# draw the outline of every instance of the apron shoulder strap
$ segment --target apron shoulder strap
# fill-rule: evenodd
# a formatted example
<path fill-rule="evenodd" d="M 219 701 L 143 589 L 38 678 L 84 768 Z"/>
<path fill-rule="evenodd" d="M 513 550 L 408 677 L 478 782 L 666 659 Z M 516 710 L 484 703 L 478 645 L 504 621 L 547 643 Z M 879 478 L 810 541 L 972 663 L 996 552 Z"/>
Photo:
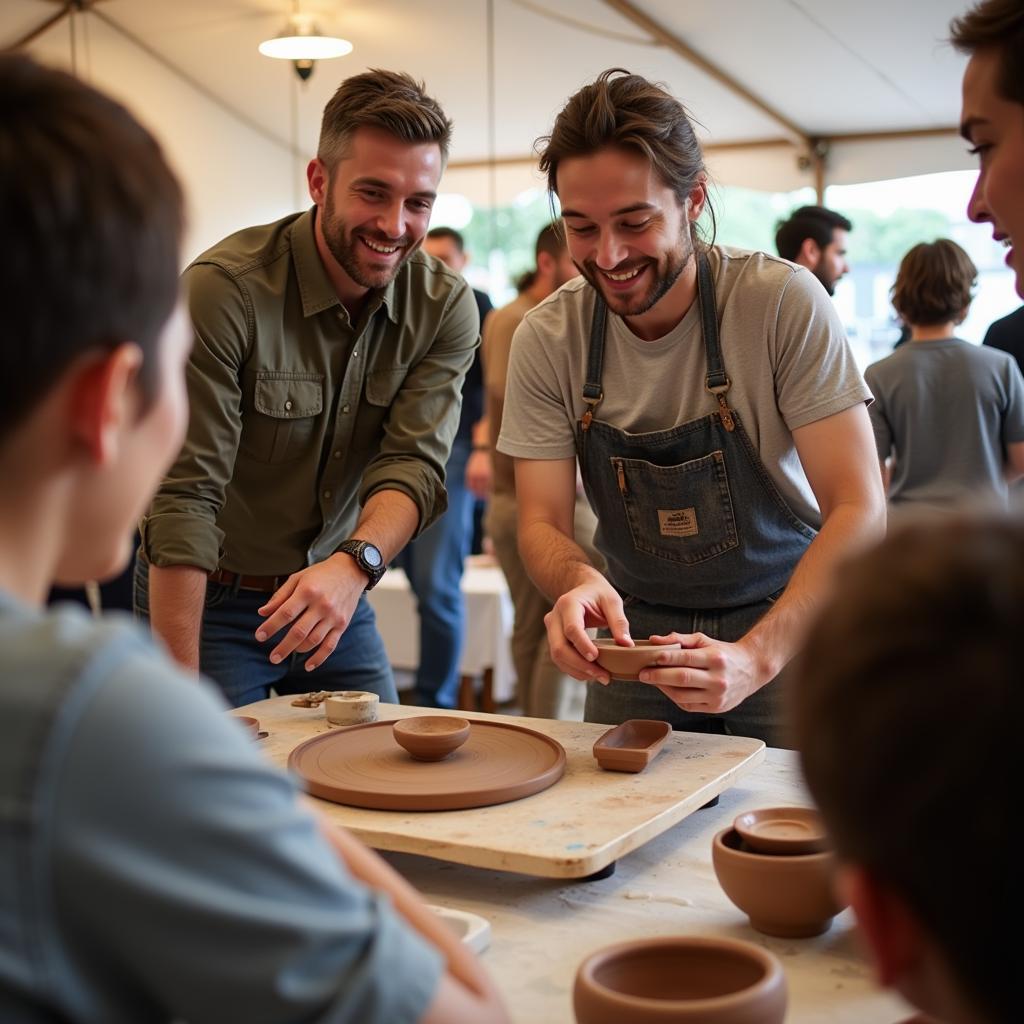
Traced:
<path fill-rule="evenodd" d="M 607 316 L 607 306 L 598 290 L 594 289 L 595 303 L 591 321 L 586 378 L 583 388 L 583 398 L 587 408 L 580 421 L 584 430 L 589 429 L 595 410 L 603 398 L 602 383 L 604 347 Z"/>

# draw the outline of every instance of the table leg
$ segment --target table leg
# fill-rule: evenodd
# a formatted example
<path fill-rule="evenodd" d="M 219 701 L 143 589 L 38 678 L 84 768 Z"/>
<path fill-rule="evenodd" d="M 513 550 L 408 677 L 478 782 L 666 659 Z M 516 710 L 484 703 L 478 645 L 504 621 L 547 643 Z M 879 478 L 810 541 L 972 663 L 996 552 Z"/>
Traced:
<path fill-rule="evenodd" d="M 476 702 L 474 688 L 474 678 L 469 675 L 461 675 L 460 682 L 458 702 L 458 709 L 465 711 L 472 711 L 476 710 Z"/>
<path fill-rule="evenodd" d="M 493 668 L 488 667 L 484 670 L 483 675 L 481 697 L 481 710 L 486 713 L 491 714 L 495 714 L 497 710 L 493 692 L 493 679 L 494 675 Z"/>

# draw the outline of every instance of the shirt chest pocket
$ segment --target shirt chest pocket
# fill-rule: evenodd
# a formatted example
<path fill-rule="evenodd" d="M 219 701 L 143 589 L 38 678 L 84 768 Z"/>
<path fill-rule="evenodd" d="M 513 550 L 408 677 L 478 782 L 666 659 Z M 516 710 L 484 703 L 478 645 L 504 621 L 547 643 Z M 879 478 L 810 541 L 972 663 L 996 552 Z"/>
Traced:
<path fill-rule="evenodd" d="M 240 446 L 241 452 L 258 461 L 269 463 L 283 463 L 307 456 L 316 433 L 318 421 L 323 412 L 323 374 L 276 371 L 257 371 L 251 411 L 244 417 Z"/>

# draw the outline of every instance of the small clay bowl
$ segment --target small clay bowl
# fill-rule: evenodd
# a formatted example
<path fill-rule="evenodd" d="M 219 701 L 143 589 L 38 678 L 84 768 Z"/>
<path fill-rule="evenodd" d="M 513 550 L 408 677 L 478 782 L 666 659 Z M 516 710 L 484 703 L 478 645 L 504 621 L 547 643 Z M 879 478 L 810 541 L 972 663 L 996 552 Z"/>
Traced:
<path fill-rule="evenodd" d="M 638 681 L 640 670 L 655 665 L 658 654 L 664 651 L 681 649 L 680 643 L 654 644 L 647 640 L 636 640 L 633 648 L 618 645 L 613 638 L 599 638 L 594 641 L 598 649 L 597 664 L 608 672 L 614 679 Z"/>
<path fill-rule="evenodd" d="M 764 934 L 787 938 L 815 937 L 827 930 L 833 917 L 842 909 L 835 897 L 832 882 L 835 861 L 833 853 L 827 852 L 781 856 L 754 852 L 748 849 L 737 831 L 731 827 L 718 833 L 713 840 L 712 857 L 716 877 L 729 899 L 749 917 L 751 926 Z"/>
<path fill-rule="evenodd" d="M 711 1024 L 782 1024 L 788 999 L 782 966 L 772 954 L 752 944 L 736 940 L 705 937 L 664 937 L 620 943 L 591 954 L 578 968 L 573 991 L 574 1012 L 578 1024 L 668 1024 L 672 1022 Z"/>
<path fill-rule="evenodd" d="M 734 822 L 734 827 L 750 850 L 758 853 L 786 855 L 823 852 L 829 845 L 823 821 L 816 810 L 804 807 L 779 807 L 753 810 L 739 815 Z"/>
<path fill-rule="evenodd" d="M 257 718 L 249 716 L 229 716 L 241 724 L 253 739 L 259 738 L 260 734 L 259 721 Z"/>
<path fill-rule="evenodd" d="M 470 723 L 467 719 L 451 716 L 420 716 L 396 721 L 393 727 L 393 738 L 418 761 L 441 761 L 465 743 L 470 733 Z"/>
<path fill-rule="evenodd" d="M 603 734 L 593 745 L 593 754 L 601 768 L 606 770 L 638 773 L 645 769 L 657 754 L 672 731 L 670 723 L 651 720 L 628 720 Z"/>

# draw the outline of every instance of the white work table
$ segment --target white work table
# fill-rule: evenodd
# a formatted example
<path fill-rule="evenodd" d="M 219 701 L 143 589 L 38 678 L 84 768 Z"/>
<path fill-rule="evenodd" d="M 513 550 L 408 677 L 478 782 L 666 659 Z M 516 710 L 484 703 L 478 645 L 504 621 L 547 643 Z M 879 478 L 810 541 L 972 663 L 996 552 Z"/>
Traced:
<path fill-rule="evenodd" d="M 760 944 L 778 956 L 785 970 L 789 989 L 787 1024 L 892 1024 L 912 1017 L 912 1009 L 898 997 L 877 990 L 854 935 L 849 910 L 835 919 L 829 931 L 815 939 L 776 939 L 752 931 L 744 915 L 730 903 L 716 881 L 711 864 L 711 841 L 715 832 L 728 826 L 739 812 L 754 808 L 807 802 L 794 753 L 769 748 L 764 760 L 722 793 L 718 806 L 697 810 L 644 845 L 621 857 L 612 876 L 594 881 L 539 878 L 405 853 L 382 854 L 434 904 L 478 913 L 492 924 L 491 945 L 481 959 L 496 981 L 517 1024 L 573 1024 L 571 993 L 576 969 L 585 955 L 607 944 L 629 939 L 679 933 L 733 937 Z M 267 751 L 279 764 L 295 740 L 274 731 L 277 717 L 283 726 L 292 716 L 280 702 L 268 701 L 239 711 L 259 715 L 271 732 Z M 308 736 L 324 729 L 310 718 Z M 562 732 L 568 723 L 559 723 L 551 732 Z"/>
<path fill-rule="evenodd" d="M 434 904 L 470 911 L 486 917 L 492 925 L 492 945 L 481 958 L 501 989 L 517 1024 L 573 1024 L 571 993 L 576 969 L 586 954 L 612 942 L 659 935 L 688 934 L 733 937 L 763 945 L 782 961 L 789 988 L 788 1024 L 893 1024 L 913 1016 L 912 1008 L 896 996 L 877 990 L 859 950 L 849 910 L 835 919 L 830 930 L 818 938 L 794 940 L 771 938 L 754 931 L 718 886 L 711 864 L 711 837 L 745 809 L 807 802 L 793 753 L 770 748 L 764 761 L 721 796 L 718 806 L 695 812 L 660 836 L 621 859 L 613 876 L 599 881 L 564 883 L 455 865 L 406 854 L 386 854 L 387 859 Z"/>

